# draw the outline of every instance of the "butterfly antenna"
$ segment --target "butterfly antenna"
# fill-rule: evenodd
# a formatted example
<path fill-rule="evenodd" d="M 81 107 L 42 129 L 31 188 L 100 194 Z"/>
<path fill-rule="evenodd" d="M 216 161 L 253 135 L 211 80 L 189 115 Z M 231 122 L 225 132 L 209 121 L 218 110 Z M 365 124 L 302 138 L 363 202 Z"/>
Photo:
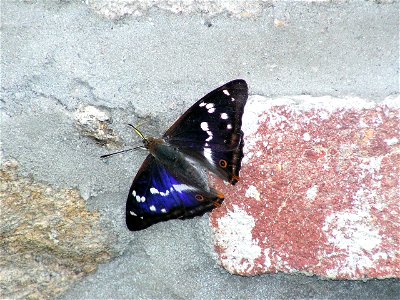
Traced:
<path fill-rule="evenodd" d="M 132 151 L 138 149 L 146 149 L 142 146 L 137 146 L 132 148 L 119 151 L 107 154 L 100 156 L 100 158 L 104 158 L 112 156 L 116 154 L 124 153 L 127 152 Z M 128 124 L 129 126 L 133 128 L 137 135 L 138 134 L 141 138 L 141 139 L 145 141 L 147 140 L 143 134 L 134 126 L 132 124 Z"/>
<path fill-rule="evenodd" d="M 129 126 L 133 128 L 137 135 L 138 135 L 143 139 L 141 140 L 146 140 L 145 136 L 134 126 L 132 124 L 128 124 Z"/>
<path fill-rule="evenodd" d="M 118 154 L 127 152 L 132 151 L 134 150 L 143 148 L 142 146 L 139 146 L 132 148 L 119 151 L 107 154 L 100 156 L 100 158 L 104 158 L 112 156 Z"/>

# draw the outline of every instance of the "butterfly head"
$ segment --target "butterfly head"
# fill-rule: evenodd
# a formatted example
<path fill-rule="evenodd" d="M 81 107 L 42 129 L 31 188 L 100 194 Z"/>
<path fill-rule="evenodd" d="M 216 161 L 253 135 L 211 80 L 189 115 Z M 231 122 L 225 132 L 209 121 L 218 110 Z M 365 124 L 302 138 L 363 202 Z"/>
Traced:
<path fill-rule="evenodd" d="M 153 149 L 156 145 L 161 143 L 162 142 L 160 139 L 156 139 L 152 137 L 145 137 L 143 133 L 140 131 L 134 126 L 130 124 L 128 125 L 131 126 L 137 135 L 142 139 L 143 145 L 144 147 L 152 152 Z"/>

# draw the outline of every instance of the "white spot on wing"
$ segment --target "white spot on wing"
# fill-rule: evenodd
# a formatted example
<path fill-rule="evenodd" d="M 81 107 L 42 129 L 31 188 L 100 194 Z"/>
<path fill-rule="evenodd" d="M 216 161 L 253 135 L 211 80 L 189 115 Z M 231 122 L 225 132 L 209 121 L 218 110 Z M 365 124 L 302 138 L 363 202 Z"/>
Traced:
<path fill-rule="evenodd" d="M 136 197 L 136 191 L 134 189 L 132 192 L 132 196 L 135 197 Z"/>
<path fill-rule="evenodd" d="M 199 108 L 200 107 L 206 106 L 206 103 L 202 102 L 199 104 Z"/>
<path fill-rule="evenodd" d="M 205 106 L 208 111 L 208 113 L 213 113 L 215 110 L 214 103 L 209 103 Z"/>
<path fill-rule="evenodd" d="M 206 122 L 202 122 L 200 125 L 202 130 L 206 132 L 208 134 L 208 138 L 204 141 L 208 141 L 207 142 L 211 140 L 212 140 L 213 136 L 212 132 L 209 130 L 208 123 Z"/>
<path fill-rule="evenodd" d="M 152 187 L 151 189 L 150 187 L 150 193 L 153 194 L 159 194 L 159 192 L 156 188 Z"/>
<path fill-rule="evenodd" d="M 206 159 L 211 163 L 213 164 L 212 153 L 212 152 L 210 148 L 204 148 L 204 150 L 203 154 Z"/>
<path fill-rule="evenodd" d="M 141 197 L 138 195 L 137 194 L 135 198 L 137 202 L 141 202 Z"/>
<path fill-rule="evenodd" d="M 156 207 L 153 205 L 152 204 L 149 208 L 151 212 L 152 211 L 155 212 L 156 211 Z"/>
<path fill-rule="evenodd" d="M 168 196 L 170 192 L 171 191 L 167 190 L 164 192 L 160 192 L 160 195 L 163 196 Z"/>
<path fill-rule="evenodd" d="M 137 215 L 135 212 L 131 211 L 130 210 L 130 214 L 134 216 L 138 216 Z"/>
<path fill-rule="evenodd" d="M 209 130 L 208 123 L 206 122 L 202 122 L 200 125 L 202 130 L 204 131 L 208 131 Z"/>
<path fill-rule="evenodd" d="M 228 96 L 230 96 L 230 95 L 229 91 L 225 89 L 224 91 L 223 89 L 223 93 Z"/>
<path fill-rule="evenodd" d="M 188 190 L 194 190 L 194 188 L 185 184 L 175 184 L 177 185 L 173 185 L 173 189 L 178 192 L 181 193 Z"/>
<path fill-rule="evenodd" d="M 205 141 L 207 142 L 211 140 L 212 140 L 213 136 L 212 132 L 211 131 L 207 131 L 207 133 L 209 136 Z"/>
<path fill-rule="evenodd" d="M 161 211 L 161 213 L 166 213 L 166 209 L 164 208 L 162 208 Z"/>
<path fill-rule="evenodd" d="M 141 202 L 145 202 L 146 200 L 146 199 L 143 195 L 141 198 Z"/>
<path fill-rule="evenodd" d="M 232 125 L 231 124 L 227 124 L 227 129 L 232 129 Z"/>
<path fill-rule="evenodd" d="M 220 118 L 225 120 L 228 119 L 228 115 L 225 113 L 221 113 L 220 117 L 222 117 Z"/>

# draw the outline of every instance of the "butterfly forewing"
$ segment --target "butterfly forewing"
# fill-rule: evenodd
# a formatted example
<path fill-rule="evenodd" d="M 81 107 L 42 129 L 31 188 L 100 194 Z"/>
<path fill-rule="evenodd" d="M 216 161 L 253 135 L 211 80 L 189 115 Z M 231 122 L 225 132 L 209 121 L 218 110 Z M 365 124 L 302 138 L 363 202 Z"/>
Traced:
<path fill-rule="evenodd" d="M 241 131 L 242 117 L 248 94 L 247 83 L 243 80 L 234 80 L 209 93 L 197 102 L 182 115 L 164 135 L 164 139 L 169 143 L 177 147 L 183 152 L 203 162 L 204 166 L 221 177 L 227 180 L 233 184 L 237 181 L 239 173 L 241 160 L 243 156 L 243 132 Z"/>

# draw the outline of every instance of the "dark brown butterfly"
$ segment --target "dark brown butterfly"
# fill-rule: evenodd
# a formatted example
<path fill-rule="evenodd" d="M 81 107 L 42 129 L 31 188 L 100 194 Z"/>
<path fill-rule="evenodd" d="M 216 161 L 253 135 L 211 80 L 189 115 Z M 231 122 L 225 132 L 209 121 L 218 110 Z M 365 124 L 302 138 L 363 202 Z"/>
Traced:
<path fill-rule="evenodd" d="M 204 171 L 208 170 L 234 185 L 239 179 L 239 172 L 243 155 L 243 133 L 241 129 L 243 112 L 248 96 L 248 88 L 245 81 L 238 79 L 225 84 L 206 95 L 185 112 L 165 133 L 161 138 L 146 137 L 136 129 L 143 141 L 144 147 L 148 149 L 150 153 L 145 160 L 134 179 L 128 195 L 126 207 L 126 225 L 131 230 L 141 230 L 159 222 L 178 218 L 183 219 L 201 215 L 222 203 L 224 196 L 210 186 Z"/>

